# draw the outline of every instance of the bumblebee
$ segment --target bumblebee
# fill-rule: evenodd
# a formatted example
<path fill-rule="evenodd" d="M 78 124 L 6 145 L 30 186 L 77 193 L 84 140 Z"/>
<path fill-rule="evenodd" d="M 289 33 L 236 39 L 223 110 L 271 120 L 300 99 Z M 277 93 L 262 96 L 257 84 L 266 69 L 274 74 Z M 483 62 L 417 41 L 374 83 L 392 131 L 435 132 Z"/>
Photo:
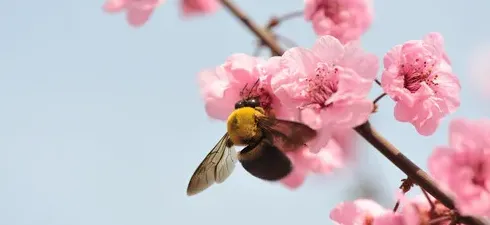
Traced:
<path fill-rule="evenodd" d="M 277 181 L 287 176 L 293 170 L 293 165 L 285 153 L 299 149 L 316 136 L 316 131 L 304 124 L 296 122 L 278 119 L 273 116 L 267 114 L 261 106 L 259 98 L 255 97 L 249 97 L 236 102 L 235 109 L 229 116 L 227 120 L 227 131 L 224 135 L 212 149 L 198 167 L 193 174 L 188 185 L 187 192 L 188 196 L 198 194 L 215 183 L 222 183 L 228 178 L 234 169 L 237 161 L 239 161 L 245 170 L 257 178 L 268 181 Z M 237 153 L 234 146 L 245 146 L 242 150 Z"/>

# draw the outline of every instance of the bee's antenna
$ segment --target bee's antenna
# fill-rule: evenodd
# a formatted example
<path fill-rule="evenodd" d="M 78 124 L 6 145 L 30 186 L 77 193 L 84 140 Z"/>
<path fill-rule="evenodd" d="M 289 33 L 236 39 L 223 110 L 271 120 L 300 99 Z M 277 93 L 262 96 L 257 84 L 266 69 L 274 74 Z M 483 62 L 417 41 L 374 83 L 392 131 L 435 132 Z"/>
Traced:
<path fill-rule="evenodd" d="M 257 87 L 258 84 L 260 79 L 258 78 L 249 91 L 247 98 L 250 98 L 251 93 L 252 95 L 252 90 Z"/>
<path fill-rule="evenodd" d="M 244 92 L 247 87 L 248 83 L 246 83 L 242 90 L 240 92 L 240 96 L 243 97 Z"/>

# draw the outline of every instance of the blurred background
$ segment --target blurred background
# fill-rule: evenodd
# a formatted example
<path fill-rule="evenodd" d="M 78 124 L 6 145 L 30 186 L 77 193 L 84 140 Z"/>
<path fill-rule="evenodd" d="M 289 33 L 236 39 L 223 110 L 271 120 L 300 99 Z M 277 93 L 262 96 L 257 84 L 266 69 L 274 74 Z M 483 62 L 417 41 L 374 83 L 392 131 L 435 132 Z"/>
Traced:
<path fill-rule="evenodd" d="M 148 23 L 139 29 L 128 26 L 123 14 L 112 15 L 102 12 L 103 1 L 54 0 L 50 1 L 0 1 L 0 199 L 0 225 L 99 225 L 230 224 L 332 224 L 328 213 L 339 202 L 363 197 L 374 199 L 387 208 L 394 207 L 394 193 L 404 175 L 364 141 L 359 140 L 356 162 L 329 175 L 310 176 L 300 188 L 292 191 L 279 184 L 266 183 L 249 175 L 239 166 L 224 184 L 216 185 L 197 196 L 187 197 L 185 193 L 189 178 L 203 158 L 225 131 L 225 123 L 208 119 L 199 95 L 196 74 L 202 69 L 219 65 L 233 52 L 253 53 L 255 37 L 224 9 L 213 15 L 181 20 L 177 0 L 171 0 L 157 9 Z M 454 0 L 415 0 L 407 1 L 375 0 L 375 20 L 370 30 L 362 38 L 363 48 L 381 57 L 393 46 L 412 39 L 420 39 L 429 32 L 436 31 L 443 34 L 447 52 L 462 83 L 462 106 L 456 113 L 444 119 L 437 132 L 428 138 L 418 135 L 412 125 L 395 122 L 393 115 L 393 102 L 388 98 L 381 99 L 379 112 L 372 116 L 372 124 L 391 142 L 424 169 L 433 147 L 447 143 L 448 122 L 455 117 L 479 118 L 489 115 L 488 99 L 481 95 L 469 73 L 474 52 L 490 41 L 490 30 L 484 21 L 490 21 L 489 1 L 477 0 L 470 3 Z M 258 23 L 264 24 L 274 15 L 280 15 L 303 8 L 303 1 L 283 0 L 235 0 Z M 299 18 L 281 25 L 277 31 L 302 46 L 310 47 L 316 39 L 311 26 Z M 371 97 L 375 97 L 382 91 L 375 85 Z"/>

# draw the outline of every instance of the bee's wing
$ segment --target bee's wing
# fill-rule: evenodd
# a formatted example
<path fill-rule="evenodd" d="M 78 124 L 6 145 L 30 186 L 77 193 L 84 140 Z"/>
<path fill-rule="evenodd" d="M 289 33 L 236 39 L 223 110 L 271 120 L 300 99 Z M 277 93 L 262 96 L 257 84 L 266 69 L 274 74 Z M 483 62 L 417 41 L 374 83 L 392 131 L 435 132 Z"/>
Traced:
<path fill-rule="evenodd" d="M 272 140 L 274 145 L 278 147 L 281 150 L 286 152 L 296 150 L 303 146 L 309 141 L 313 139 L 316 136 L 317 132 L 313 129 L 306 125 L 298 122 L 276 119 L 272 117 L 262 116 L 257 116 L 258 125 L 264 132 L 267 138 Z"/>
<path fill-rule="evenodd" d="M 230 141 L 228 134 L 225 134 L 208 154 L 205 158 L 197 168 L 192 176 L 188 185 L 187 191 L 187 195 L 191 196 L 199 193 L 211 186 L 214 183 L 221 183 L 228 178 L 234 169 L 237 159 L 237 155 L 236 151 Z"/>
<path fill-rule="evenodd" d="M 238 159 L 242 165 L 244 169 L 254 176 L 261 179 L 271 181 L 276 181 L 281 179 L 285 177 L 292 171 L 293 167 L 291 162 L 287 156 L 272 144 L 269 140 L 264 138 L 259 142 L 248 146 L 241 150 L 238 155 Z"/>

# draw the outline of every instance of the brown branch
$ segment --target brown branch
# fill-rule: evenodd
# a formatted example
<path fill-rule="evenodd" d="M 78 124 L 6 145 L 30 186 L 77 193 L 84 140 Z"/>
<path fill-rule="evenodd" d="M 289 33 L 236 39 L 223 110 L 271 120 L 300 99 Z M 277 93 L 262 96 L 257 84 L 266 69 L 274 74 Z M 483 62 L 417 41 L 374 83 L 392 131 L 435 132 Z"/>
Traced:
<path fill-rule="evenodd" d="M 235 4 L 228 0 L 221 0 L 221 1 L 225 8 L 226 8 L 246 26 L 258 37 L 260 38 L 263 43 L 269 47 L 274 54 L 279 56 L 283 54 L 283 52 L 284 52 L 280 46 L 276 41 L 271 33 L 262 28 L 256 24 L 250 19 L 248 17 L 242 10 L 238 8 Z"/>
<path fill-rule="evenodd" d="M 373 129 L 369 122 L 369 121 L 355 128 L 358 134 L 360 135 L 401 170 L 415 183 L 425 190 L 449 209 L 455 209 L 454 200 L 445 193 L 438 187 L 433 179 L 428 176 L 428 174 L 421 169 L 406 157 L 399 150 L 380 135 L 377 131 Z M 284 52 L 271 34 L 257 25 L 242 11 L 233 3 L 229 0 L 221 0 L 222 4 L 260 39 L 269 47 L 274 54 L 278 55 L 282 55 Z M 482 219 L 474 216 L 465 215 L 460 217 L 459 222 L 465 223 L 471 225 L 488 225 L 489 223 Z"/>

